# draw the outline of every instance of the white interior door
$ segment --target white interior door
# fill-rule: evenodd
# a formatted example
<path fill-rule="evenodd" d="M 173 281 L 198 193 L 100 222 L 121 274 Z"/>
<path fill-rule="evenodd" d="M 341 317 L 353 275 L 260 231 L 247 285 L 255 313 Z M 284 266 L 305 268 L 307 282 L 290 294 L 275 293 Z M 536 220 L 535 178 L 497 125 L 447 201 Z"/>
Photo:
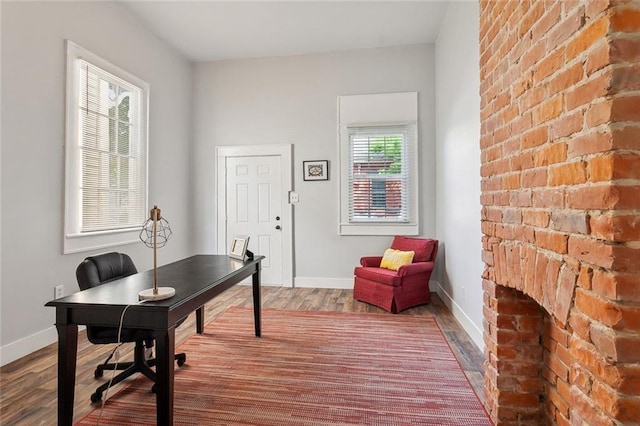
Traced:
<path fill-rule="evenodd" d="M 235 235 L 250 235 L 250 251 L 267 256 L 262 263 L 262 284 L 293 287 L 293 207 L 289 200 L 289 193 L 292 189 L 292 144 L 264 144 L 253 145 L 218 146 L 215 151 L 216 177 L 216 253 L 224 254 L 229 252 L 230 244 Z M 275 219 L 278 215 L 277 211 L 281 212 L 279 221 Z M 279 222 L 282 229 L 275 229 Z"/>
<path fill-rule="evenodd" d="M 228 243 L 237 235 L 249 235 L 249 244 L 248 249 L 254 253 L 266 256 L 262 263 L 262 283 L 266 285 L 282 285 L 283 281 L 282 270 L 282 215 L 283 207 L 281 178 L 282 174 L 281 156 L 228 156 L 226 160 L 226 239 Z"/>

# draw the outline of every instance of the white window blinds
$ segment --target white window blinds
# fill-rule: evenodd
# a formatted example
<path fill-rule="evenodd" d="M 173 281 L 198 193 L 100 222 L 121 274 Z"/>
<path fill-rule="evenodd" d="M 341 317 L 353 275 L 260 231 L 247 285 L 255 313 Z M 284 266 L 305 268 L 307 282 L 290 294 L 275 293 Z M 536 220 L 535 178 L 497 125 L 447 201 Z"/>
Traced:
<path fill-rule="evenodd" d="M 82 212 L 80 232 L 88 232 L 139 227 L 145 218 L 146 207 L 145 158 L 140 139 L 140 106 L 142 93 L 141 89 L 118 78 L 83 60 L 80 60 L 79 121 L 80 125 L 79 144 L 81 163 L 81 206 Z"/>
<path fill-rule="evenodd" d="M 349 196 L 349 222 L 408 222 L 409 216 L 411 199 L 410 182 L 410 163 L 408 159 L 408 146 L 410 134 L 407 126 L 380 126 L 348 127 L 350 151 Z"/>

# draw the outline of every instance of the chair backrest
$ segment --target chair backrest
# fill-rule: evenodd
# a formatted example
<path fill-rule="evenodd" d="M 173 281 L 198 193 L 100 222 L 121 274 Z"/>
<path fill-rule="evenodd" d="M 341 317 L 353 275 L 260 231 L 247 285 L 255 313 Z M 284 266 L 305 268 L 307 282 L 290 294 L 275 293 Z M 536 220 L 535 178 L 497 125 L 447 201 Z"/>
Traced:
<path fill-rule="evenodd" d="M 78 284 L 81 290 L 85 290 L 121 278 L 137 273 L 137 269 L 129 256 L 123 253 L 112 252 L 104 254 L 88 257 L 76 268 L 76 276 Z"/>
<path fill-rule="evenodd" d="M 437 255 L 438 241 L 433 239 L 416 238 L 400 236 L 395 236 L 391 246 L 392 249 L 404 251 L 415 251 L 413 262 L 434 262 Z"/>

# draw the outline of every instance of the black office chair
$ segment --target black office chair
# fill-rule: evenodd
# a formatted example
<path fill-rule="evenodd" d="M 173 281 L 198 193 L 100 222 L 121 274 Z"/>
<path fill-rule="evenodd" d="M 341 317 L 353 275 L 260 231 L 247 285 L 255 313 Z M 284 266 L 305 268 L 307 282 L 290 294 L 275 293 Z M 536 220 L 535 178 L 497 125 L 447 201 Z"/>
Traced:
<path fill-rule="evenodd" d="M 137 273 L 137 269 L 129 256 L 121 253 L 112 252 L 95 256 L 88 257 L 76 268 L 76 276 L 80 289 L 84 290 L 94 287 Z M 124 370 L 111 380 L 111 385 L 115 385 L 131 375 L 139 372 L 155 382 L 157 374 L 150 368 L 155 365 L 156 359 L 147 359 L 146 355 L 153 346 L 153 333 L 149 330 L 124 328 L 121 331 L 120 342 L 135 342 L 133 362 L 117 362 L 117 370 Z M 118 327 L 87 326 L 87 336 L 89 341 L 94 344 L 109 344 L 118 343 Z M 104 363 L 97 366 L 93 376 L 97 378 L 102 377 L 104 370 L 114 370 L 116 366 L 114 363 L 109 363 L 114 353 L 112 352 Z M 109 387 L 109 381 L 97 388 L 90 400 L 94 403 L 101 400 L 103 392 Z M 182 366 L 186 361 L 185 353 L 175 354 L 178 366 Z M 155 383 L 151 390 L 155 392 Z"/>

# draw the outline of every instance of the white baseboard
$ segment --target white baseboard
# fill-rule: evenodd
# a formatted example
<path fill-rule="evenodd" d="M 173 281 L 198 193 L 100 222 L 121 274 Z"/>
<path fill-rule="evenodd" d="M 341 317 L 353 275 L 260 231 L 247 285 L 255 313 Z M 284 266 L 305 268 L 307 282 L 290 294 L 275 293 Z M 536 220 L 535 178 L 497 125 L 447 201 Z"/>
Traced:
<path fill-rule="evenodd" d="M 0 348 L 0 365 L 4 366 L 5 365 L 31 353 L 53 343 L 57 342 L 57 333 L 55 327 L 50 327 L 42 331 L 18 340 L 1 347 Z"/>
<path fill-rule="evenodd" d="M 477 327 L 477 325 L 469 318 L 465 312 L 451 297 L 442 287 L 439 282 L 431 280 L 430 282 L 432 290 L 435 287 L 435 291 L 443 302 L 449 309 L 476 345 L 481 351 L 484 351 L 483 331 Z"/>
<path fill-rule="evenodd" d="M 353 277 L 347 278 L 330 278 L 308 277 L 294 277 L 294 287 L 299 288 L 315 288 L 338 289 L 353 289 Z"/>
<path fill-rule="evenodd" d="M 55 327 L 49 327 L 49 328 L 11 343 L 4 346 L 0 347 L 0 366 L 3 366 L 45 347 L 58 342 L 58 335 Z M 78 327 L 78 332 L 85 330 L 86 326 L 82 325 Z"/>

